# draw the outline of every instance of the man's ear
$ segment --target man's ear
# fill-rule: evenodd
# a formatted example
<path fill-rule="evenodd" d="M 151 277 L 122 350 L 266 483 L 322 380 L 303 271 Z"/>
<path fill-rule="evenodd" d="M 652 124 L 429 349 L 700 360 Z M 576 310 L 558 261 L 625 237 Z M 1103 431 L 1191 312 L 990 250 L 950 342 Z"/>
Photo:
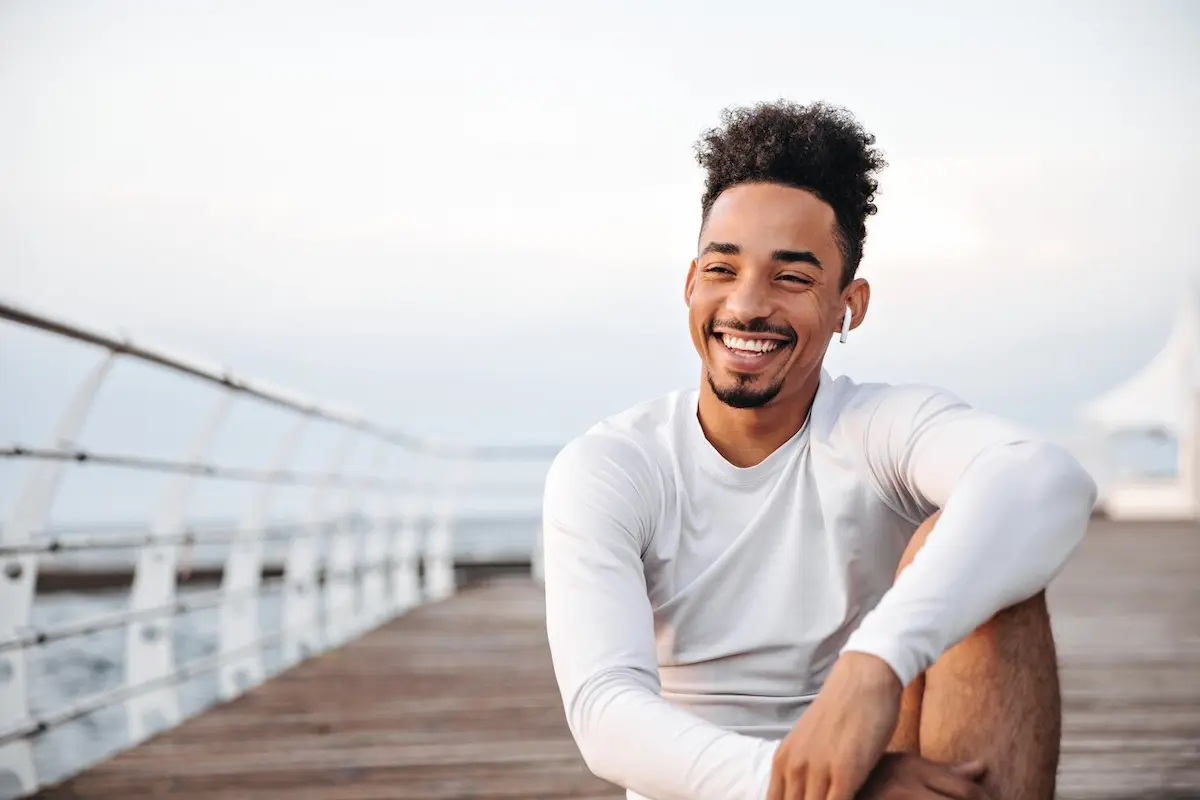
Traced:
<path fill-rule="evenodd" d="M 843 322 L 844 307 L 849 307 L 852 315 L 849 331 L 855 329 L 861 325 L 866 316 L 870 300 L 870 286 L 867 280 L 862 278 L 855 278 L 841 294 L 843 301 L 843 311 L 835 317 L 838 329 L 834 334 L 840 333 Z"/>

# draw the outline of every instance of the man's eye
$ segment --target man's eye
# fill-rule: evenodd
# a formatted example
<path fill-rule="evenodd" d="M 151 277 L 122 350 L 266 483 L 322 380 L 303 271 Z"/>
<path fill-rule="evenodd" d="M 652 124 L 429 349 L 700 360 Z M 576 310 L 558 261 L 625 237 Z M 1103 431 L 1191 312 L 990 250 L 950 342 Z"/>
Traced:
<path fill-rule="evenodd" d="M 812 279 L 802 275 L 788 274 L 780 276 L 780 280 L 783 280 L 799 284 L 810 285 L 814 282 Z"/>
<path fill-rule="evenodd" d="M 719 273 L 732 274 L 732 270 L 727 266 L 719 264 L 710 265 L 703 270 L 707 273 Z"/>

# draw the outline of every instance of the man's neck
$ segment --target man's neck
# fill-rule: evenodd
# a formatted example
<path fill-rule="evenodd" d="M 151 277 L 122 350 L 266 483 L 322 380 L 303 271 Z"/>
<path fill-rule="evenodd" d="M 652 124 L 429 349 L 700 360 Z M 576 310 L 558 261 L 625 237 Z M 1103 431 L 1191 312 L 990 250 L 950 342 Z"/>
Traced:
<path fill-rule="evenodd" d="M 746 468 L 758 464 L 790 439 L 803 427 L 814 399 L 819 381 L 819 374 L 797 395 L 778 397 L 765 407 L 750 409 L 737 409 L 722 403 L 711 390 L 706 381 L 702 381 L 698 404 L 698 415 L 701 428 L 710 443 L 725 460 L 737 467 Z"/>

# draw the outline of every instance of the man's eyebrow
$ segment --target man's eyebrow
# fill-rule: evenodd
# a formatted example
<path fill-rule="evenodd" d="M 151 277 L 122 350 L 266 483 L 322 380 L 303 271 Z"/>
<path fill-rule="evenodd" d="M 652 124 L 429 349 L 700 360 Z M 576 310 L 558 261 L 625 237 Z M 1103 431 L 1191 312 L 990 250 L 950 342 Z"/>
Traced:
<path fill-rule="evenodd" d="M 772 254 L 772 260 L 777 261 L 791 263 L 799 263 L 799 262 L 811 264 L 819 269 L 823 269 L 823 265 L 814 253 L 810 251 L 775 250 Z"/>
<path fill-rule="evenodd" d="M 711 242 L 705 246 L 701 252 L 701 256 L 710 253 L 716 253 L 726 255 L 736 255 L 740 254 L 740 248 L 737 244 L 725 242 Z"/>

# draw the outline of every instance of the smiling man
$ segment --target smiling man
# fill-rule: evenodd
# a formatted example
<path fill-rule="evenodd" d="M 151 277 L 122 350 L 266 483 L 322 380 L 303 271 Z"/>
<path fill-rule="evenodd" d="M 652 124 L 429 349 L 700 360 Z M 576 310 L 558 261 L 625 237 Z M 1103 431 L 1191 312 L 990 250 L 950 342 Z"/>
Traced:
<path fill-rule="evenodd" d="M 857 275 L 882 160 L 870 135 L 843 109 L 778 103 L 726 111 L 724 125 L 701 138 L 697 157 L 707 173 L 698 246 L 684 283 L 691 335 L 703 369 L 699 387 L 646 402 L 597 425 L 565 447 L 549 470 L 544 499 L 544 564 L 549 642 L 570 728 L 591 771 L 627 789 L 630 797 L 657 800 L 840 800 L 895 797 L 1048 800 L 1053 796 L 1061 725 L 1057 667 L 1043 591 L 1082 539 L 1097 489 L 1071 455 L 936 388 L 836 380 L 821 369 L 831 337 L 845 338 L 867 318 L 870 286 Z"/>

